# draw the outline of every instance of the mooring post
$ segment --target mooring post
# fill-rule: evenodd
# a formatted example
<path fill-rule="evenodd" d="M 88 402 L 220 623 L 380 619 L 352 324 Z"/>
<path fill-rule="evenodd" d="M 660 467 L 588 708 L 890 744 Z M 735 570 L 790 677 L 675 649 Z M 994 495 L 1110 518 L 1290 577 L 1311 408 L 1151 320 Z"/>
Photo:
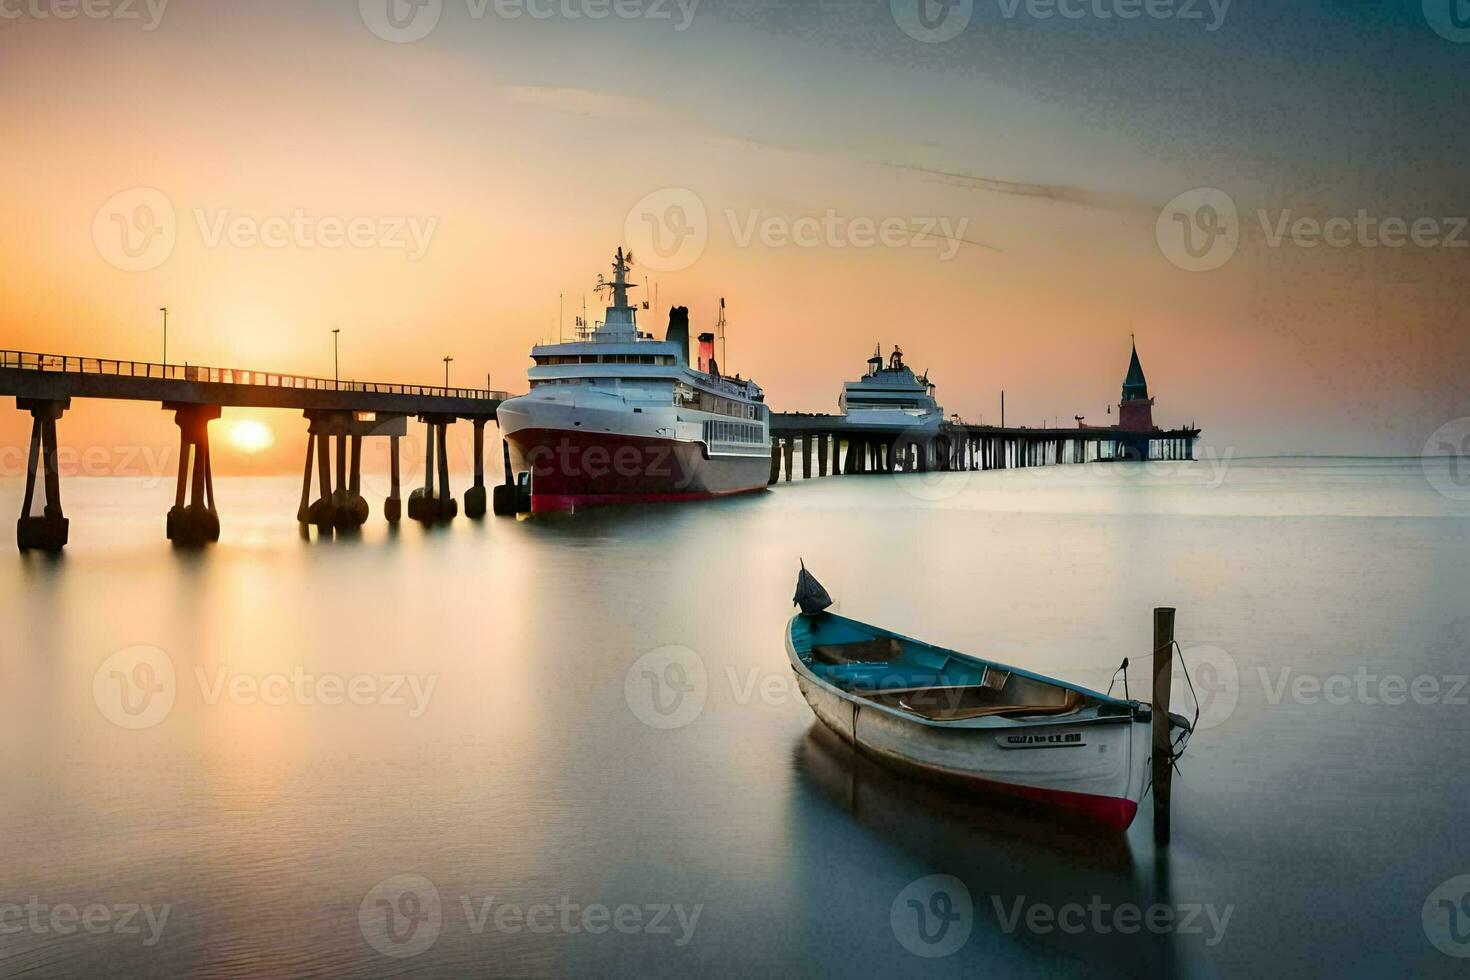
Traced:
<path fill-rule="evenodd" d="M 1167 607 L 1157 607 L 1154 611 L 1154 663 L 1152 725 L 1152 773 L 1154 800 L 1154 835 L 1157 843 L 1168 844 L 1170 835 L 1170 801 L 1172 766 L 1170 759 L 1172 747 L 1169 716 L 1175 617 L 1176 609 Z"/>

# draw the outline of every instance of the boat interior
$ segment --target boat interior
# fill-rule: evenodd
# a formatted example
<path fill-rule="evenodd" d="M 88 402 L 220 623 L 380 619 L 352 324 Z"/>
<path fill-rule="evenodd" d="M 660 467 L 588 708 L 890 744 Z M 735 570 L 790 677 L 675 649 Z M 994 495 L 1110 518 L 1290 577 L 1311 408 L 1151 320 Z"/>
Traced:
<path fill-rule="evenodd" d="M 791 639 L 798 656 L 816 676 L 855 696 L 933 721 L 954 721 L 986 717 L 1028 717 L 1069 715 L 1098 702 L 1077 690 L 882 631 L 825 612 L 816 616 L 797 615 L 791 622 Z"/>

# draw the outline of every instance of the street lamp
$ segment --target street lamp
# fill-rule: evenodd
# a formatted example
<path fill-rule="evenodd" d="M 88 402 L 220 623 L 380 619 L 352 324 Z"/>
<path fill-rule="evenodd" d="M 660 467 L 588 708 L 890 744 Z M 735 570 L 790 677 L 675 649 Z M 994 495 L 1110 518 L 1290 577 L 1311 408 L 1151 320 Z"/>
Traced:
<path fill-rule="evenodd" d="M 167 325 L 168 307 L 160 307 L 159 309 L 162 314 L 163 324 L 163 357 L 162 362 L 164 369 L 164 374 L 166 377 L 167 359 Z"/>
<path fill-rule="evenodd" d="M 445 388 L 449 389 L 449 364 L 455 359 L 451 356 L 445 356 L 443 359 L 445 366 Z"/>
<path fill-rule="evenodd" d="M 339 383 L 338 354 L 338 336 L 340 333 L 340 328 L 332 328 L 334 352 L 334 384 Z"/>

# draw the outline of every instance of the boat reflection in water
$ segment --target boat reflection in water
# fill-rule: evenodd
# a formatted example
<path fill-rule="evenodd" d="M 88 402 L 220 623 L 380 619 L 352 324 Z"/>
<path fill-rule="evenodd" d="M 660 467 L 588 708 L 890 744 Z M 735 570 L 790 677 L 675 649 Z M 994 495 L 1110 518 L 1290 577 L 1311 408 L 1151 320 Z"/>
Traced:
<path fill-rule="evenodd" d="M 1201 913 L 1202 934 L 1157 933 L 1130 923 L 1131 909 L 1139 909 L 1138 920 L 1155 904 L 1171 905 L 1166 862 L 1151 850 L 1139 868 L 1126 835 L 1099 835 L 1089 821 L 1059 819 L 1056 810 L 1021 799 L 981 797 L 897 773 L 860 754 L 818 721 L 797 744 L 794 760 L 798 778 L 888 846 L 906 852 L 922 866 L 963 880 L 971 896 L 974 926 L 965 948 L 943 963 L 970 964 L 1000 944 L 1026 943 L 1041 965 L 1067 969 L 1085 961 L 1089 971 L 1109 975 L 1166 975 L 1202 951 L 1211 926 Z M 815 842 L 810 858 L 818 862 L 831 851 Z M 812 877 L 829 875 L 829 868 L 811 867 Z M 1000 961 L 1015 964 L 1015 958 L 1007 953 Z"/>

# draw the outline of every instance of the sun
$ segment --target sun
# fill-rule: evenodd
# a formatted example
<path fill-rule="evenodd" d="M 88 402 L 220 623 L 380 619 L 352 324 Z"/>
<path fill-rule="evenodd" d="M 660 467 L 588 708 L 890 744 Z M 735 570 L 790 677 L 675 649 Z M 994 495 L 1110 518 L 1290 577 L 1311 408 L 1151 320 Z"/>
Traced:
<path fill-rule="evenodd" d="M 273 431 L 265 424 L 257 420 L 241 420 L 230 423 L 227 437 L 235 448 L 247 454 L 255 454 L 270 448 L 274 442 Z"/>

